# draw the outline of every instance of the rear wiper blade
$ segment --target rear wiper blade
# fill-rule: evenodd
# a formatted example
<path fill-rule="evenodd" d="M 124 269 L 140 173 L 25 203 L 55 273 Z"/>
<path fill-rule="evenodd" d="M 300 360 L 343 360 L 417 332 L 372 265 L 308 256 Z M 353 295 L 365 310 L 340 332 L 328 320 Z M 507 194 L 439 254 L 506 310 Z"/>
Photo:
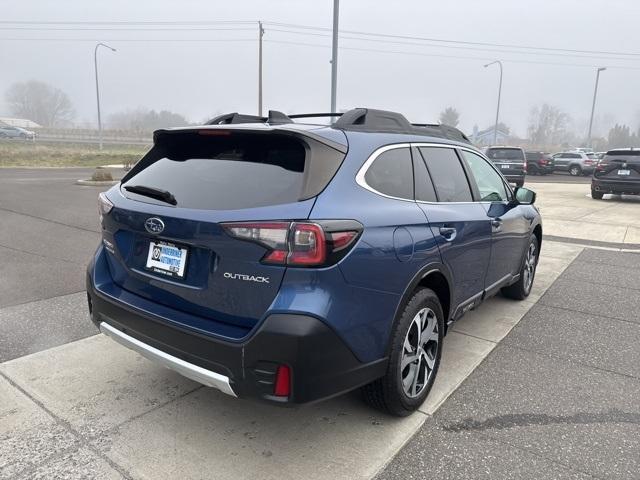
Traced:
<path fill-rule="evenodd" d="M 177 202 L 173 194 L 168 191 L 156 188 L 140 185 L 134 185 L 128 186 L 128 185 L 123 188 L 129 192 L 145 196 L 159 200 L 172 205 L 177 205 Z"/>

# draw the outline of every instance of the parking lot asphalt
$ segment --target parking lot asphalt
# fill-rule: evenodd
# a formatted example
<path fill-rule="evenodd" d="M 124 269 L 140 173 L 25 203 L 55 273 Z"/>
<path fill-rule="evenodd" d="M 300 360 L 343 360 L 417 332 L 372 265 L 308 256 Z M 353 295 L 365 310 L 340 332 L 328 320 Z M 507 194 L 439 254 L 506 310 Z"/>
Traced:
<path fill-rule="evenodd" d="M 89 177 L 93 169 L 0 169 L 0 263 L 2 267 L 0 278 L 0 362 L 91 335 L 96 333 L 86 318 L 86 297 L 84 293 L 84 272 L 89 259 L 99 241 L 99 227 L 97 219 L 97 194 L 107 187 L 86 187 L 75 185 L 75 180 Z"/>
<path fill-rule="evenodd" d="M 614 448 L 612 430 L 623 433 L 616 455 L 638 447 L 633 441 L 638 422 L 616 423 L 615 418 L 635 419 L 621 398 L 611 403 L 625 415 L 605 413 L 600 422 L 588 422 L 603 412 L 595 408 L 607 388 L 612 396 L 637 395 L 629 385 L 638 378 L 638 349 L 630 346 L 638 340 L 637 303 L 637 264 L 619 252 L 584 250 L 583 246 L 545 240 L 533 293 L 525 303 L 495 297 L 456 323 L 446 340 L 442 367 L 431 395 L 421 410 L 407 419 L 391 419 L 362 405 L 356 393 L 301 409 L 281 409 L 227 397 L 158 367 L 96 333 L 85 312 L 84 268 L 99 240 L 96 197 L 104 188 L 75 186 L 75 179 L 88 177 L 92 169 L 0 169 L 0 220 L 10 227 L 0 229 L 0 259 L 6 267 L 0 277 L 0 478 L 210 478 L 215 471 L 215 478 L 371 478 L 401 450 L 379 477 L 432 478 L 440 470 L 426 471 L 439 451 L 450 463 L 436 463 L 445 478 L 504 478 L 534 476 L 540 471 L 540 478 L 580 478 L 571 461 L 563 462 L 542 448 L 544 430 L 554 423 L 543 415 L 550 415 L 563 430 L 552 431 L 570 440 L 564 447 L 559 439 L 549 440 L 551 446 L 584 452 L 608 420 L 613 429 L 604 431 L 607 451 Z M 540 207 L 562 217 L 566 203 L 584 198 L 583 185 L 540 187 Z M 510 429 L 509 422 L 516 422 L 523 444 L 488 434 Z M 454 426 L 467 418 L 498 427 L 464 428 Z M 602 321 L 615 320 L 615 331 L 602 341 Z M 638 223 L 630 207 L 616 221 Z M 558 330 L 558 338 L 536 335 L 538 325 L 549 331 Z M 568 404 L 562 410 L 552 396 L 556 389 Z M 618 473 L 637 464 L 625 462 L 611 477 L 630 478 Z M 402 470 L 405 454 L 419 467 Z M 594 379 L 596 392 L 579 382 Z M 612 380 L 605 382 L 602 372 L 611 372 Z M 486 388 L 475 398 L 474 391 L 486 383 Z M 546 388 L 536 375 L 549 379 Z M 591 215 L 591 203 L 582 214 Z M 527 437 L 533 429 L 541 436 Z M 609 303 L 599 300 L 606 293 Z M 574 331 L 577 338 L 565 340 Z"/>
<path fill-rule="evenodd" d="M 379 475 L 378 479 L 438 478 L 442 479 L 521 478 L 551 479 L 566 478 L 640 478 L 640 319 L 639 254 L 584 250 L 506 337 L 435 414 L 426 420 L 420 430 Z"/>

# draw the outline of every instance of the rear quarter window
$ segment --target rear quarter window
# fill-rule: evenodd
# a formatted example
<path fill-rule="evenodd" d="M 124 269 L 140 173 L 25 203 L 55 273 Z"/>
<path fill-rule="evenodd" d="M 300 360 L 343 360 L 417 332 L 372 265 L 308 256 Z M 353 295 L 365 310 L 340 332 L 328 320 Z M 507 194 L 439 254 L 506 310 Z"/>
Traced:
<path fill-rule="evenodd" d="M 365 175 L 365 180 L 368 185 L 375 190 L 385 195 L 403 199 L 414 199 L 414 191 L 413 166 L 410 152 L 408 148 L 395 148 L 387 151 L 380 154 L 369 167 Z"/>

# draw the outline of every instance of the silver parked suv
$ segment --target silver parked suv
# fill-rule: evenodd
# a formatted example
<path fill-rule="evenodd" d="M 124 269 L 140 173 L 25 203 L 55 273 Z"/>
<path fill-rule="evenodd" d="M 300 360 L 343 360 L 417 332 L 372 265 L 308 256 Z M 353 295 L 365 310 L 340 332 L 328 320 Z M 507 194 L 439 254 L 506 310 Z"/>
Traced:
<path fill-rule="evenodd" d="M 568 171 L 572 176 L 589 175 L 593 172 L 598 161 L 596 154 L 592 152 L 587 153 L 579 151 L 569 151 L 554 154 L 553 156 L 555 163 L 555 171 Z"/>

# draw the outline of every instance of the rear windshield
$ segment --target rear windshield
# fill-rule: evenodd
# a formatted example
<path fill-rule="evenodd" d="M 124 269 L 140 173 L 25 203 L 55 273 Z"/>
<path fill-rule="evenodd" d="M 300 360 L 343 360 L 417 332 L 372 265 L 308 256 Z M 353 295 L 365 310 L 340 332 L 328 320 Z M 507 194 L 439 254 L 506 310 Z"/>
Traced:
<path fill-rule="evenodd" d="M 311 145 L 296 137 L 283 135 L 235 133 L 214 135 L 201 135 L 195 132 L 175 134 L 165 134 L 125 180 L 122 185 L 123 193 L 128 197 L 151 203 L 163 203 L 158 200 L 127 191 L 125 187 L 142 186 L 170 192 L 175 198 L 178 207 L 215 210 L 240 209 L 291 203 L 315 196 L 324 188 L 339 166 L 343 155 L 327 146 L 311 140 Z M 310 167 L 314 151 L 326 161 L 314 169 Z"/>
<path fill-rule="evenodd" d="M 492 148 L 487 151 L 487 155 L 490 159 L 495 160 L 524 160 L 523 150 L 515 148 Z"/>
<path fill-rule="evenodd" d="M 598 158 L 596 154 L 594 153 L 588 153 L 587 156 L 589 159 L 596 159 Z"/>
<path fill-rule="evenodd" d="M 608 151 L 606 154 L 607 157 L 639 157 L 640 155 L 640 149 L 636 150 L 618 150 Z"/>

